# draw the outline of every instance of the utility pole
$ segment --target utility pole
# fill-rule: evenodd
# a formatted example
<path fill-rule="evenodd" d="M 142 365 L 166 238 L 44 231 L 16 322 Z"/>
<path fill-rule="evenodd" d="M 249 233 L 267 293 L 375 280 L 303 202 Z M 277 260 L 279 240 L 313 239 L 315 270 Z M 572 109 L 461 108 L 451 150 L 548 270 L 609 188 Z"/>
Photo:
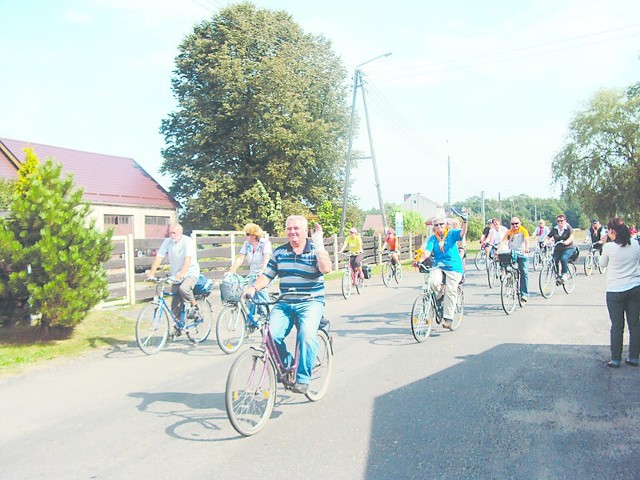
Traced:
<path fill-rule="evenodd" d="M 486 224 L 485 202 L 484 192 L 485 191 L 481 191 L 481 203 L 482 219 L 482 223 L 483 229 Z"/>
<path fill-rule="evenodd" d="M 450 156 L 448 156 L 447 164 L 448 182 L 448 201 L 449 209 L 451 209 L 451 168 Z"/>
<path fill-rule="evenodd" d="M 353 93 L 351 110 L 349 136 L 345 174 L 345 181 L 343 195 L 343 204 L 339 236 L 344 236 L 349 189 L 353 135 L 357 90 L 360 86 L 362 88 L 365 113 L 368 134 L 377 192 L 381 213 L 383 217 L 383 224 L 386 230 L 387 225 L 377 168 L 374 151 L 367 108 L 364 84 L 360 67 L 383 57 L 388 57 L 392 53 L 385 53 L 369 60 L 356 66 L 354 73 Z"/>
<path fill-rule="evenodd" d="M 500 216 L 500 223 L 502 226 L 502 217 L 501 200 L 501 195 L 499 191 L 498 194 L 498 209 Z"/>

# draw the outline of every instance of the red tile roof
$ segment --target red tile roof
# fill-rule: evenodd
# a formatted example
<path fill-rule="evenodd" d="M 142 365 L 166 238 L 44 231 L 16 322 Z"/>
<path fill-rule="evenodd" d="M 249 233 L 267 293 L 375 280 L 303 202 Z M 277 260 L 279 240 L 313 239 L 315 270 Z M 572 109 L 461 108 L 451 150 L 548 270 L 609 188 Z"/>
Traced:
<path fill-rule="evenodd" d="M 5 149 L 20 162 L 25 161 L 24 147 L 31 147 L 41 161 L 52 158 L 61 164 L 63 175 L 73 174 L 74 181 L 77 186 L 83 188 L 85 200 L 95 203 L 105 203 L 123 205 L 169 208 L 179 208 L 179 203 L 161 186 L 133 159 L 80 151 L 23 141 L 0 138 L 0 158 Z M 11 168 L 8 162 L 0 162 L 0 177 L 15 177 L 15 167 L 11 176 L 10 172 Z"/>

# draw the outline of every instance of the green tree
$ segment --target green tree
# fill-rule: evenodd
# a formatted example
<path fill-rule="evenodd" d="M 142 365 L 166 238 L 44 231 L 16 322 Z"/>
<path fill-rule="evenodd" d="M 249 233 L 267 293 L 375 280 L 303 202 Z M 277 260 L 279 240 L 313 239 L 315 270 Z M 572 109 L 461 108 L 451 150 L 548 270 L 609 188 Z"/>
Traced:
<path fill-rule="evenodd" d="M 47 335 L 51 326 L 72 327 L 82 320 L 88 311 L 101 300 L 107 297 L 106 278 L 102 265 L 111 255 L 111 234 L 98 232 L 94 227 L 93 221 L 87 221 L 91 206 L 82 201 L 82 191 L 74 188 L 72 176 L 61 178 L 61 166 L 49 160 L 40 165 L 32 149 L 25 149 L 27 156 L 25 164 L 18 171 L 20 187 L 13 196 L 9 211 L 9 217 L 2 224 L 0 237 L 5 258 L 11 269 L 3 275 L 0 293 L 3 297 L 27 298 L 32 312 L 40 314 L 40 325 Z"/>
<path fill-rule="evenodd" d="M 258 9 L 250 3 L 242 3 L 223 9 L 211 19 L 198 24 L 180 45 L 172 87 L 179 108 L 162 122 L 161 130 L 168 146 L 163 152 L 163 172 L 173 175 L 171 192 L 185 203 L 187 216 L 191 223 L 233 229 L 248 219 L 247 212 L 256 212 L 266 196 L 275 204 L 280 203 L 283 217 L 296 212 L 313 210 L 327 199 L 339 198 L 344 176 L 344 155 L 348 131 L 348 117 L 346 71 L 325 38 L 304 33 L 286 12 Z M 256 186 L 256 180 L 260 181 L 266 193 L 242 195 Z"/>
<path fill-rule="evenodd" d="M 563 187 L 563 196 L 581 205 L 583 212 L 594 213 L 597 217 L 607 219 L 615 215 L 620 215 L 637 223 L 640 213 L 640 163 L 638 153 L 640 146 L 640 96 L 634 95 L 633 87 L 626 93 L 619 90 L 601 90 L 594 95 L 585 109 L 577 113 L 571 121 L 565 143 L 562 149 L 554 159 L 552 167 L 554 181 Z"/>
<path fill-rule="evenodd" d="M 325 200 L 317 209 L 318 220 L 323 229 L 325 236 L 333 235 L 339 233 L 342 212 L 341 208 L 336 208 L 330 201 Z"/>
<path fill-rule="evenodd" d="M 417 212 L 412 210 L 403 210 L 403 225 L 404 235 L 414 234 L 413 235 L 421 234 L 425 234 L 425 228 L 424 223 L 425 219 Z"/>
<path fill-rule="evenodd" d="M 0 212 L 7 210 L 10 203 L 10 200 L 15 188 L 16 183 L 12 181 L 5 179 L 0 179 Z"/>

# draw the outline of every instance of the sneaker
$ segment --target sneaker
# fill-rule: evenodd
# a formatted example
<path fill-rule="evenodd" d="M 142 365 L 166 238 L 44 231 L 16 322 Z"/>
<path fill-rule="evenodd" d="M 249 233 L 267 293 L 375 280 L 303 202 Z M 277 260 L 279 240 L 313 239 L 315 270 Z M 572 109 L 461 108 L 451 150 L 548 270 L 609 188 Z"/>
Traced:
<path fill-rule="evenodd" d="M 526 304 L 527 300 L 528 302 L 528 297 L 522 297 L 521 300 L 522 304 Z"/>
<path fill-rule="evenodd" d="M 443 327 L 449 329 L 451 329 L 452 324 L 452 320 L 448 319 L 444 319 L 443 323 Z"/>
<path fill-rule="evenodd" d="M 308 390 L 309 386 L 308 384 L 304 384 L 302 383 L 296 382 L 291 389 L 292 392 L 302 394 L 306 394 Z"/>
<path fill-rule="evenodd" d="M 639 360 L 637 359 L 634 360 L 629 358 L 630 359 L 625 360 L 625 362 L 628 366 L 637 367 L 639 366 Z"/>
<path fill-rule="evenodd" d="M 564 273 L 561 276 L 561 281 L 563 282 L 567 282 L 565 281 L 569 280 L 569 278 L 568 274 Z"/>

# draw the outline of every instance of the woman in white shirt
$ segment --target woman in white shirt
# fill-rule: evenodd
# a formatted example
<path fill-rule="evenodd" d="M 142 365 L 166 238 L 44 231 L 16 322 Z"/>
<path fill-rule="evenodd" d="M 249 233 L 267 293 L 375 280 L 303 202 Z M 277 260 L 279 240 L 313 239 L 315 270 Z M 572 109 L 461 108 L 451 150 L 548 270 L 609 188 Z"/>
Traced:
<path fill-rule="evenodd" d="M 639 366 L 640 344 L 640 245 L 636 242 L 631 242 L 629 229 L 620 218 L 612 218 L 608 225 L 608 235 L 611 241 L 604 245 L 600 263 L 601 267 L 607 267 L 606 290 L 606 300 L 611 322 L 610 341 L 611 359 L 604 364 L 615 369 L 620 367 L 622 355 L 625 317 L 629 332 L 629 350 L 626 364 L 635 367 Z"/>

